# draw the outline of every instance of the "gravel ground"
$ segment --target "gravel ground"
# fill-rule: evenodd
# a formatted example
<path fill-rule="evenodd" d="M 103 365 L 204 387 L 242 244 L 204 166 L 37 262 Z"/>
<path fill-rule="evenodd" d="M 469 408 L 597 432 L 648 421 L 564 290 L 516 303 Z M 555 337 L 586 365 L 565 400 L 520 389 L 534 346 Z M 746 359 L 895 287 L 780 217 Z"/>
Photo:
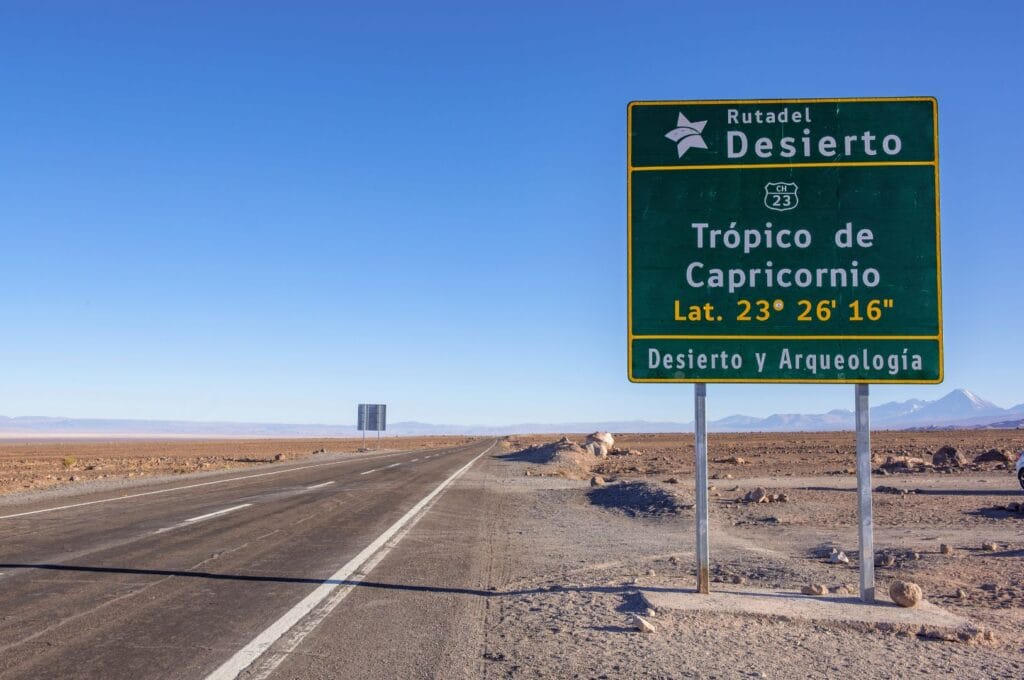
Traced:
<path fill-rule="evenodd" d="M 646 607 L 637 594 L 638 586 L 692 589 L 694 583 L 692 477 L 685 476 L 684 449 L 676 461 L 668 446 L 662 448 L 665 466 L 648 474 L 619 475 L 604 489 L 593 489 L 588 482 L 544 475 L 544 466 L 517 458 L 513 441 L 511 455 L 487 462 L 503 527 L 496 538 L 506 559 L 495 582 L 499 591 L 509 593 L 489 607 L 484 655 L 486 677 L 674 678 L 797 677 L 921 677 L 926 676 L 1024 678 L 1024 651 L 1018 633 L 1024 623 L 1024 545 L 1021 516 L 985 510 L 1022 499 L 1015 478 L 1001 471 L 954 474 L 893 475 L 876 483 L 922 489 L 914 495 L 875 494 L 876 550 L 893 556 L 893 566 L 877 568 L 878 586 L 884 590 L 897 577 L 919 582 L 927 599 L 994 632 L 995 642 L 943 642 L 871 627 L 740 615 L 659 612 L 650 619 L 657 629 L 652 635 L 635 632 L 630 616 Z M 858 580 L 854 476 L 800 473 L 807 454 L 802 441 L 788 448 L 784 436 L 774 436 L 776 450 L 769 465 L 732 465 L 734 479 L 714 481 L 711 512 L 712 577 L 719 582 L 743 581 L 753 587 L 794 589 L 811 582 L 855 588 Z M 770 492 L 785 488 L 789 502 L 762 504 L 735 502 L 746 490 L 768 483 Z M 830 565 L 825 557 L 833 546 L 847 552 L 850 565 Z M 952 556 L 939 553 L 941 542 L 955 546 Z M 832 468 L 833 461 L 819 461 L 810 471 Z M 661 491 L 679 502 L 670 512 Z M 981 550 L 987 540 L 999 543 L 997 551 Z M 669 471 L 678 477 L 674 485 L 663 481 Z"/>

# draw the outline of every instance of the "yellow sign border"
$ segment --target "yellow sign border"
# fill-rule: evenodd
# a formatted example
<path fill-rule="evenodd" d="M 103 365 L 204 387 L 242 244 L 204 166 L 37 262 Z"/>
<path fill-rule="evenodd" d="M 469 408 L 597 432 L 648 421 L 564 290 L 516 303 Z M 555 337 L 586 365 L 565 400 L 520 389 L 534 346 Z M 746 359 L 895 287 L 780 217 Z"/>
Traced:
<path fill-rule="evenodd" d="M 929 96 L 911 96 L 907 97 L 822 98 L 723 100 L 639 100 L 628 102 L 627 109 L 626 150 L 627 194 L 627 376 L 631 383 L 742 383 L 765 384 L 770 383 L 831 384 L 938 384 L 944 381 L 944 350 L 941 263 L 941 243 L 939 181 L 939 152 L 937 98 Z M 684 335 L 634 335 L 632 328 L 633 273 L 632 268 L 632 173 L 659 170 L 738 169 L 771 168 L 871 166 L 918 166 L 929 165 L 934 167 L 935 201 L 936 284 L 938 321 L 938 334 L 934 336 L 834 336 L 708 335 L 704 336 Z M 690 106 L 736 104 L 750 105 L 754 104 L 783 105 L 811 103 L 869 103 L 874 102 L 930 102 L 932 106 L 933 140 L 933 161 L 764 164 L 654 166 L 634 167 L 632 161 L 633 108 L 645 106 Z M 639 339 L 799 339 L 803 340 L 830 339 L 882 339 L 891 340 L 909 339 L 938 340 L 939 376 L 933 380 L 900 380 L 754 379 L 636 378 L 633 374 L 633 343 Z"/>

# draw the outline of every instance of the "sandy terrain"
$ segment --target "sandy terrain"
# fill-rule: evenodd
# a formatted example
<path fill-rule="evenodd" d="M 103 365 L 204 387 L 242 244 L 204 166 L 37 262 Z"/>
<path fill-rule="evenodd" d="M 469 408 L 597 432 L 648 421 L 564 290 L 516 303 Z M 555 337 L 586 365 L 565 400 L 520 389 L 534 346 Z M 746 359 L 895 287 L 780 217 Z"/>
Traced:
<path fill-rule="evenodd" d="M 123 440 L 98 441 L 92 440 L 29 440 L 0 442 L 0 494 L 30 490 L 39 490 L 78 485 L 85 482 L 183 474 L 201 471 L 258 467 L 274 463 L 279 453 L 284 460 L 299 460 L 320 454 L 355 453 L 363 446 L 362 438 L 344 439 L 309 439 Z M 412 449 L 451 446 L 472 441 L 472 437 L 384 437 L 378 445 L 376 437 L 367 437 L 366 446 L 369 450 Z"/>
<path fill-rule="evenodd" d="M 692 436 L 625 436 L 618 438 L 615 445 L 635 453 L 607 458 L 595 466 L 610 482 L 599 488 L 522 448 L 553 438 L 511 438 L 496 470 L 507 536 L 504 590 L 526 594 L 504 598 L 488 618 L 487 677 L 921 677 L 925 676 L 1024 678 L 1024 646 L 1020 633 L 1024 620 L 1024 514 L 1005 511 L 1006 504 L 1024 501 L 1024 495 L 1013 475 L 988 463 L 982 471 L 900 474 L 875 477 L 875 485 L 915 490 L 910 494 L 876 493 L 874 497 L 876 557 L 893 559 L 875 570 L 880 593 L 896 578 L 920 583 L 927 600 L 976 624 L 978 631 L 992 631 L 994 640 L 939 641 L 918 635 L 919 631 L 735 614 L 701 614 L 658 611 L 651 619 L 658 631 L 648 636 L 634 631 L 629 616 L 647 608 L 637 593 L 640 588 L 692 589 L 695 583 L 692 458 Z M 741 455 L 749 463 L 712 463 L 713 481 L 710 513 L 713 590 L 739 583 L 751 589 L 797 589 L 812 582 L 855 590 L 858 582 L 855 478 L 852 434 L 713 435 L 709 449 L 713 461 Z M 1024 448 L 1024 431 L 876 433 L 874 449 L 886 455 L 911 454 L 926 457 L 943 445 L 954 445 L 970 457 L 990 448 Z M 760 504 L 737 502 L 757 485 L 788 496 L 787 502 Z M 850 564 L 829 564 L 826 556 L 833 547 L 847 552 Z M 943 542 L 954 547 L 953 555 L 939 553 Z M 997 550 L 981 549 L 989 540 L 998 544 Z"/>

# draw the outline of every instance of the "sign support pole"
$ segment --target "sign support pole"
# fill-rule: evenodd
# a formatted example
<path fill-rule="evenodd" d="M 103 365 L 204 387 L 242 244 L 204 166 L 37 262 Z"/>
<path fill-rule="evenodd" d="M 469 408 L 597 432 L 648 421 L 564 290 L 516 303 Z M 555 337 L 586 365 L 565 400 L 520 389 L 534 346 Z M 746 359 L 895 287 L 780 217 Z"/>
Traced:
<path fill-rule="evenodd" d="M 860 599 L 866 603 L 874 603 L 875 596 L 872 502 L 870 425 L 869 408 L 869 384 L 855 384 L 857 493 L 858 501 Z"/>
<path fill-rule="evenodd" d="M 710 569 L 708 523 L 708 467 L 706 413 L 706 383 L 694 383 L 695 430 L 696 498 L 695 510 L 696 516 L 696 553 L 698 566 L 697 585 L 697 592 L 703 594 L 710 593 L 710 582 L 709 573 Z"/>

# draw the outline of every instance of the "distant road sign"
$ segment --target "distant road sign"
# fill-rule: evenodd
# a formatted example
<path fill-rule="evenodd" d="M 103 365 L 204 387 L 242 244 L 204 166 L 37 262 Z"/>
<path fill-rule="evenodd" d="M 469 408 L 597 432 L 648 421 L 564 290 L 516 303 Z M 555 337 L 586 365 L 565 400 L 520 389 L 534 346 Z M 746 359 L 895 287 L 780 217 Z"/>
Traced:
<path fill-rule="evenodd" d="M 386 431 L 386 404 L 358 404 L 357 426 L 357 430 L 362 431 Z"/>
<path fill-rule="evenodd" d="M 937 101 L 932 98 L 632 102 L 628 108 L 628 377 L 635 382 L 935 383 L 943 381 L 937 132 Z"/>

